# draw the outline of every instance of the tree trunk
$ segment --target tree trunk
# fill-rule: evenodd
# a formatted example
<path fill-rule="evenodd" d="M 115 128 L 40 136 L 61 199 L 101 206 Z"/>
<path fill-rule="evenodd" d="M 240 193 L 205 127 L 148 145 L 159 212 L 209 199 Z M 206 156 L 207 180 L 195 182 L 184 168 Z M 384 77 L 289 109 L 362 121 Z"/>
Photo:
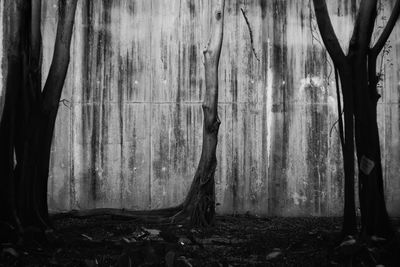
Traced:
<path fill-rule="evenodd" d="M 10 41 L 8 45 L 8 64 L 5 94 L 5 99 L 0 126 L 0 198 L 0 204 L 1 208 L 0 217 L 0 223 L 8 225 L 5 230 L 11 230 L 10 227 L 21 231 L 20 222 L 17 216 L 17 211 L 15 202 L 16 198 L 14 170 L 14 158 L 16 137 L 16 123 L 18 96 L 23 84 L 20 74 L 22 73 L 22 66 L 21 41 L 20 33 L 22 26 L 22 22 L 23 0 L 10 2 L 8 11 L 11 15 L 10 28 Z"/>
<path fill-rule="evenodd" d="M 344 121 L 344 143 L 342 148 L 345 184 L 344 189 L 344 209 L 342 233 L 344 236 L 357 234 L 356 208 L 355 205 L 355 196 L 354 189 L 355 185 L 354 176 L 355 172 L 354 167 L 354 134 L 353 111 L 353 104 L 352 81 L 351 79 L 352 75 L 352 71 L 346 68 L 339 72 L 343 95 Z M 340 94 L 336 96 L 340 99 Z M 339 111 L 339 117 L 341 112 Z"/>
<path fill-rule="evenodd" d="M 362 0 L 360 6 L 349 48 L 349 54 L 345 56 L 337 39 L 330 20 L 325 0 L 313 0 L 318 25 L 324 43 L 340 75 L 344 105 L 345 127 L 345 139 L 342 144 L 345 178 L 345 200 L 343 230 L 343 235 L 354 234 L 357 230 L 355 213 L 354 196 L 354 137 L 355 141 L 359 173 L 358 177 L 360 210 L 361 210 L 361 229 L 363 235 L 381 235 L 389 238 L 393 232 L 385 204 L 380 150 L 379 135 L 377 120 L 377 104 L 379 97 L 377 90 L 378 78 L 376 74 L 376 60 L 394 27 L 400 13 L 400 0 L 397 0 L 388 22 L 375 45 L 370 49 L 371 37 L 373 32 L 377 9 L 377 0 Z"/>
<path fill-rule="evenodd" d="M 202 105 L 203 113 L 203 139 L 201 156 L 193 181 L 187 196 L 184 202 L 182 211 L 175 216 L 175 218 L 189 215 L 191 223 L 198 226 L 207 226 L 213 224 L 215 215 L 215 184 L 214 177 L 217 165 L 216 154 L 217 140 L 220 123 L 217 112 L 218 106 L 218 68 L 223 38 L 224 14 L 224 10 L 225 0 L 218 0 L 213 11 L 212 22 L 212 26 L 213 30 L 210 39 L 206 48 L 203 52 L 204 55 L 205 77 L 206 88 L 204 100 Z"/>
<path fill-rule="evenodd" d="M 361 231 L 363 235 L 377 235 L 389 237 L 393 234 L 393 230 L 391 226 L 385 203 L 384 194 L 380 147 L 379 132 L 377 121 L 377 104 L 380 97 L 377 91 L 378 78 L 376 74 L 376 55 L 373 53 L 369 53 L 368 60 L 368 71 L 365 72 L 367 77 L 368 84 L 364 84 L 363 94 L 358 96 L 356 100 L 356 105 L 360 107 L 360 114 L 356 114 L 356 136 L 358 164 L 359 170 L 359 193 L 362 227 Z M 367 168 L 369 164 L 371 167 Z"/>
<path fill-rule="evenodd" d="M 48 76 L 43 91 L 39 96 L 39 101 L 36 101 L 32 112 L 28 129 L 28 139 L 24 164 L 22 168 L 19 188 L 26 193 L 19 195 L 21 203 L 20 211 L 27 225 L 35 225 L 42 228 L 48 228 L 50 224 L 48 213 L 47 200 L 47 189 L 50 155 L 51 147 L 55 123 L 62 91 L 69 64 L 70 56 L 70 47 L 77 0 L 63 0 L 59 2 L 59 17 L 53 57 Z M 37 40 L 40 31 L 32 35 L 31 40 Z M 31 88 L 34 93 L 36 88 Z M 33 77 L 38 73 L 33 73 Z"/>
<path fill-rule="evenodd" d="M 12 225 L 33 226 L 43 229 L 48 228 L 50 224 L 47 205 L 47 186 L 51 145 L 60 98 L 69 63 L 69 53 L 77 0 L 59 0 L 59 18 L 53 58 L 48 76 L 42 93 L 41 90 L 41 34 L 40 30 L 41 0 L 32 0 L 30 1 L 16 1 L 12 4 L 13 18 L 9 56 L 9 68 L 7 80 L 5 105 L 0 128 L 0 172 L 5 175 L 0 187 L 5 192 L 1 195 L 6 205 L 1 220 Z M 16 163 L 13 162 L 15 153 Z"/>

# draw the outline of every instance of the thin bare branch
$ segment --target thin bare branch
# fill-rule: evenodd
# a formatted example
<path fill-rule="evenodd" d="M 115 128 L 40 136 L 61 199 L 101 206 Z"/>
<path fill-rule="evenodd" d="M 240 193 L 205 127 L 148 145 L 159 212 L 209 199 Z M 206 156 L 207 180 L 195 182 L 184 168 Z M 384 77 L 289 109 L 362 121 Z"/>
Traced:
<path fill-rule="evenodd" d="M 335 79 L 336 85 L 337 101 L 338 109 L 339 117 L 338 115 L 339 131 L 340 139 L 343 150 L 345 146 L 344 127 L 342 117 L 342 111 L 341 98 L 339 80 L 339 74 L 337 68 L 335 68 Z"/>
<path fill-rule="evenodd" d="M 241 8 L 241 11 L 248 27 L 250 38 L 251 45 L 252 51 L 254 55 L 258 62 L 259 61 L 260 63 L 260 60 L 255 50 L 254 44 L 253 33 L 249 22 L 246 14 L 243 8 Z"/>

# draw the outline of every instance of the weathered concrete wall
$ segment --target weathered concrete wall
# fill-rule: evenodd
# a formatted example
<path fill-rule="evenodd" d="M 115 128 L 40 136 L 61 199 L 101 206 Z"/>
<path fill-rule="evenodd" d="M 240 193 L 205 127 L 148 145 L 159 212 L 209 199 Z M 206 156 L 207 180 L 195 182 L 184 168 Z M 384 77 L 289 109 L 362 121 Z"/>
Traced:
<path fill-rule="evenodd" d="M 100 207 L 139 209 L 159 208 L 177 204 L 184 198 L 192 179 L 200 155 L 202 128 L 201 102 L 205 87 L 201 51 L 208 38 L 211 0 L 79 0 L 71 54 L 72 58 L 62 98 L 68 100 L 67 106 L 61 104 L 57 124 L 51 162 L 49 201 L 51 209 L 56 211 Z M 310 14 L 309 0 L 240 0 L 227 2 L 225 33 L 220 65 L 219 113 L 222 121 L 219 138 L 216 180 L 218 211 L 222 213 L 245 213 L 292 216 L 305 215 L 340 215 L 343 204 L 343 179 L 340 148 L 336 129 L 330 130 L 337 118 L 334 75 L 326 54 L 321 45 L 315 19 Z M 400 215 L 400 180 L 398 176 L 400 169 L 399 73 L 400 29 L 399 24 L 391 38 L 391 48 L 383 63 L 385 74 L 383 96 L 379 106 L 379 113 L 386 194 L 389 210 L 392 215 Z M 344 48 L 349 38 L 354 18 L 354 0 L 328 1 L 333 22 Z M 43 1 L 43 33 L 44 41 L 43 74 L 47 73 L 51 58 L 57 23 L 57 0 Z M 249 30 L 240 8 L 245 10 L 251 27 L 257 59 L 252 52 Z M 2 96 L 7 63 L 3 56 L 0 90 Z M 387 15 L 392 4 L 390 0 L 381 14 Z M 4 0 L 0 8 L 3 17 Z M 5 15 L 2 24 L 8 24 Z M 0 56 L 5 55 L 2 47 Z"/>

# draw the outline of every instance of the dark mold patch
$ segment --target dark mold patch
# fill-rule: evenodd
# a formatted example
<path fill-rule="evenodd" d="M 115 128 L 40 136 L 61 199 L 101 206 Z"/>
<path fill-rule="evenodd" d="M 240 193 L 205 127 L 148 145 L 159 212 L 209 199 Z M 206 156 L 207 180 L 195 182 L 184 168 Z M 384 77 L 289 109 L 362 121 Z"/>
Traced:
<path fill-rule="evenodd" d="M 198 0 L 190 0 L 187 2 L 190 13 L 190 18 L 194 18 L 196 15 L 196 7 L 195 2 Z"/>
<path fill-rule="evenodd" d="M 267 11 L 267 1 L 269 0 L 259 0 L 259 5 L 261 9 L 262 20 L 263 19 L 266 17 Z"/>
<path fill-rule="evenodd" d="M 128 1 L 127 6 L 128 10 L 131 15 L 134 15 L 135 13 L 135 1 Z M 110 2 L 112 2 L 111 0 Z"/>
<path fill-rule="evenodd" d="M 190 91 L 195 90 L 196 90 L 197 82 L 197 50 L 198 52 L 197 47 L 194 43 L 190 46 L 189 59 L 189 81 Z"/>
<path fill-rule="evenodd" d="M 158 154 L 157 158 L 154 158 L 153 163 L 154 175 L 153 180 L 157 180 L 162 181 L 168 180 L 169 176 L 170 157 L 169 152 L 169 139 L 168 130 L 169 128 L 167 122 L 168 121 L 164 113 L 161 113 L 159 130 L 160 128 L 158 139 L 159 139 L 158 144 Z M 160 112 L 160 110 L 157 111 Z"/>
<path fill-rule="evenodd" d="M 182 88 L 181 86 L 184 82 L 185 68 L 186 48 L 184 45 L 182 49 L 182 45 L 181 42 L 179 42 L 179 53 L 178 72 L 177 85 L 178 85 L 176 98 L 174 116 L 173 114 L 174 121 L 173 128 L 175 140 L 175 145 L 173 148 L 174 153 L 173 154 L 173 166 L 175 170 L 178 170 L 180 163 L 181 158 L 183 154 L 182 153 L 184 150 L 185 145 L 184 134 L 182 127 Z"/>
<path fill-rule="evenodd" d="M 272 96 L 279 110 L 278 118 L 282 120 L 276 120 L 276 126 L 273 135 L 273 142 L 271 145 L 271 149 L 274 153 L 271 160 L 271 173 L 269 181 L 268 204 L 268 211 L 270 215 L 280 214 L 282 209 L 286 204 L 286 193 L 287 181 L 279 178 L 285 177 L 285 173 L 281 173 L 286 170 L 289 126 L 289 117 L 285 115 L 288 108 L 287 101 L 290 101 L 290 95 L 288 94 L 289 78 L 287 61 L 288 61 L 286 32 L 287 18 L 287 1 L 278 0 L 274 0 L 272 5 L 273 7 L 273 57 L 272 68 L 274 68 L 273 87 L 273 91 Z"/>
<path fill-rule="evenodd" d="M 232 190 L 232 198 L 233 212 L 238 212 L 239 196 L 238 197 L 239 183 L 239 176 L 238 178 L 239 172 L 238 167 L 239 163 L 238 161 L 239 155 L 239 151 L 237 142 L 235 134 L 232 134 L 232 143 L 233 153 L 232 166 L 231 164 L 232 170 L 232 177 L 230 182 Z M 233 127 L 234 131 L 239 128 L 237 127 L 238 119 L 238 83 L 237 79 L 238 73 L 237 67 L 232 60 L 231 75 L 231 80 L 232 88 L 231 86 L 232 100 L 232 119 Z"/>

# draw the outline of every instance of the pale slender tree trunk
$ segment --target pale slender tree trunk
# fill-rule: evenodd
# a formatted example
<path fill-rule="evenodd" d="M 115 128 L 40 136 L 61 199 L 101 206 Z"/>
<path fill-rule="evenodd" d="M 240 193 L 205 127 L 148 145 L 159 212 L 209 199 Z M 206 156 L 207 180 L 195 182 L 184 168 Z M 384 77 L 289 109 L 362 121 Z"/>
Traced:
<path fill-rule="evenodd" d="M 217 0 L 214 5 L 212 17 L 212 33 L 206 48 L 203 52 L 204 58 L 206 90 L 202 106 L 203 112 L 203 139 L 201 156 L 193 181 L 187 196 L 183 204 L 183 209 L 175 218 L 183 216 L 185 217 L 189 215 L 190 220 L 193 225 L 204 226 L 213 225 L 215 216 L 215 182 L 214 177 L 217 165 L 216 150 L 218 139 L 218 132 L 221 121 L 218 116 L 218 69 L 223 39 L 224 13 L 225 0 Z"/>

